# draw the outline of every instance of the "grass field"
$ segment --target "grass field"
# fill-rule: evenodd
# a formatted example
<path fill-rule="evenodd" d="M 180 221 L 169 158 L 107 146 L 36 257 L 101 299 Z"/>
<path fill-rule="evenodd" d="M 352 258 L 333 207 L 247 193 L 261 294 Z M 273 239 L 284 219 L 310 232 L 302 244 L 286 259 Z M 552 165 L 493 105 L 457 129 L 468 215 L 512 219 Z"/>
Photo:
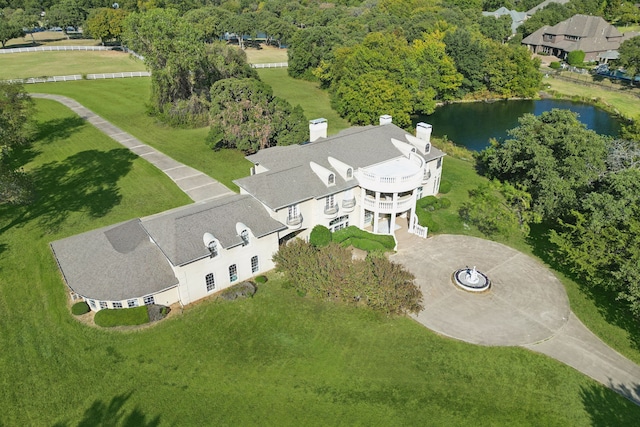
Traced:
<path fill-rule="evenodd" d="M 128 54 L 115 51 L 54 51 L 50 52 L 37 52 L 6 54 L 0 55 L 0 79 L 6 79 L 81 74 L 138 71 L 146 71 L 144 63 Z"/>
<path fill-rule="evenodd" d="M 9 40 L 6 44 L 6 48 L 25 47 L 37 46 L 76 45 L 93 46 L 100 45 L 100 40 L 82 38 L 79 34 L 71 33 L 69 38 L 66 37 L 63 32 L 47 31 L 41 32 L 33 33 L 33 39 L 30 34 L 23 37 L 16 38 Z"/>
<path fill-rule="evenodd" d="M 559 362 L 521 349 L 473 346 L 437 336 L 408 318 L 389 319 L 365 309 L 357 309 L 307 300 L 284 288 L 276 274 L 250 299 L 228 302 L 204 301 L 156 325 L 131 332 L 103 330 L 84 325 L 70 316 L 63 283 L 48 246 L 50 241 L 90 229 L 177 206 L 188 201 L 171 181 L 144 161 L 130 154 L 56 103 L 38 99 L 39 138 L 34 147 L 21 153 L 17 161 L 34 174 L 42 197 L 29 208 L 0 207 L 0 311 L 0 391 L 0 425 L 202 425 L 204 419 L 210 425 L 471 425 L 631 425 L 640 415 L 638 407 Z"/>
<path fill-rule="evenodd" d="M 279 69 L 259 69 L 258 73 L 263 81 L 271 86 L 275 95 L 285 99 L 294 106 L 298 104 L 303 108 L 307 119 L 326 118 L 328 121 L 328 134 L 334 134 L 345 128 L 349 127 L 349 123 L 338 115 L 330 106 L 329 94 L 325 91 L 319 88 L 317 83 L 302 80 L 294 79 L 288 76 L 286 68 Z"/>
<path fill-rule="evenodd" d="M 597 99 L 612 107 L 625 117 L 636 119 L 640 114 L 640 98 L 633 95 L 630 90 L 609 90 L 591 85 L 584 85 L 553 78 L 545 78 L 543 84 L 546 88 L 546 90 L 550 90 L 558 92 L 566 96 L 581 98 L 587 100 Z M 592 76 L 580 76 L 580 78 L 584 78 L 591 82 Z M 634 89 L 633 93 L 640 94 L 640 89 Z"/>
<path fill-rule="evenodd" d="M 150 79 L 145 78 L 67 82 L 63 84 L 39 84 L 25 86 L 29 91 L 59 94 L 71 97 L 124 130 L 132 134 L 141 140 L 173 158 L 197 169 L 213 177 L 231 189 L 239 191 L 232 180 L 248 175 L 251 165 L 240 151 L 228 150 L 214 152 L 205 144 L 208 128 L 190 129 L 178 129 L 165 126 L 146 114 L 146 106 L 150 92 Z"/>
<path fill-rule="evenodd" d="M 252 64 L 273 63 L 288 62 L 287 49 L 280 49 L 276 47 L 263 45 L 260 49 L 250 48 L 246 48 L 245 51 L 247 57 L 247 61 Z"/>

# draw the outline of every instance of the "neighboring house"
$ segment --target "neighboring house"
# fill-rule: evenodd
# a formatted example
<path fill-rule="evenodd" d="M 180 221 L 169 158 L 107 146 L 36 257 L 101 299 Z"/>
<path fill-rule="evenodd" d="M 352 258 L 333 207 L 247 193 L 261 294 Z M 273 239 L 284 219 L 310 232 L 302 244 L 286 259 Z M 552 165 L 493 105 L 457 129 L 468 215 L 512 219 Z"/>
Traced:
<path fill-rule="evenodd" d="M 417 223 L 416 200 L 422 196 L 438 194 L 443 153 L 430 145 L 431 126 L 420 122 L 415 137 L 391 123 L 391 116 L 381 116 L 381 126 L 353 127 L 327 139 L 327 120 L 319 119 L 310 122 L 311 142 L 307 144 L 264 149 L 247 158 L 254 163 L 251 176 L 237 180 L 242 193 L 182 207 L 140 219 L 135 219 L 52 242 L 51 247 L 60 269 L 74 299 L 83 298 L 93 310 L 134 307 L 145 304 L 188 304 L 274 268 L 272 257 L 282 243 L 295 236 L 306 238 L 315 225 L 322 224 L 334 231 L 352 225 L 380 234 L 393 234 L 400 226 L 411 232 L 426 233 Z"/>
<path fill-rule="evenodd" d="M 525 12 L 528 17 L 532 16 L 533 15 L 538 11 L 545 8 L 547 6 L 551 3 L 565 4 L 569 2 L 571 0 L 545 0 L 529 10 Z"/>
<path fill-rule="evenodd" d="M 491 12 L 483 11 L 482 14 L 484 16 L 492 16 L 498 18 L 505 15 L 509 15 L 512 20 L 511 28 L 512 34 L 515 34 L 517 29 L 528 17 L 526 12 L 519 12 L 515 10 L 510 10 L 505 7 L 501 7 L 495 11 Z"/>
<path fill-rule="evenodd" d="M 595 61 L 604 55 L 610 55 L 617 50 L 622 42 L 638 35 L 637 33 L 622 34 L 613 26 L 600 17 L 578 14 L 553 26 L 545 26 L 523 39 L 522 43 L 535 53 L 542 53 L 552 55 L 565 60 L 569 52 L 579 50 L 585 52 L 585 61 Z"/>

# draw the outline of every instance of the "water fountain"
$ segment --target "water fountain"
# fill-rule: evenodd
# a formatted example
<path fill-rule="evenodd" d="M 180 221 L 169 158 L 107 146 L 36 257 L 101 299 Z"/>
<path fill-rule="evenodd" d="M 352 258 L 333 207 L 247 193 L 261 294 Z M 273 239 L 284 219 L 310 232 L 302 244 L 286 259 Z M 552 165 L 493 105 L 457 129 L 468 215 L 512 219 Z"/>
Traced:
<path fill-rule="evenodd" d="M 466 291 L 473 292 L 483 292 L 489 289 L 491 285 L 490 279 L 483 273 L 478 271 L 474 265 L 473 269 L 466 267 L 455 271 L 452 278 L 455 285 Z"/>

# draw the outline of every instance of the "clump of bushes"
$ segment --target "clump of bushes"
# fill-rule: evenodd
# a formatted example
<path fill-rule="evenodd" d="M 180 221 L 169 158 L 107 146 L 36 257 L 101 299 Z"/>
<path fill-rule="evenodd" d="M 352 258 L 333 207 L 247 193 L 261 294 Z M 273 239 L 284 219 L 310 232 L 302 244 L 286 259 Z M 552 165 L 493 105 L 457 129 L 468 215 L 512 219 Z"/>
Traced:
<path fill-rule="evenodd" d="M 550 63 L 549 67 L 552 69 L 557 70 L 561 68 L 562 67 L 561 63 L 557 61 L 554 61 Z"/>
<path fill-rule="evenodd" d="M 442 180 L 440 183 L 439 189 L 439 193 L 444 194 L 446 194 L 450 192 L 452 188 L 452 184 L 451 181 L 446 180 Z"/>
<path fill-rule="evenodd" d="M 372 252 L 363 260 L 352 259 L 349 249 L 334 242 L 324 247 L 318 247 L 298 239 L 280 247 L 282 248 L 274 256 L 277 270 L 284 273 L 289 285 L 294 288 L 299 295 L 306 295 L 314 298 L 357 305 L 364 305 L 388 315 L 396 315 L 419 312 L 422 308 L 422 293 L 414 282 L 414 276 L 400 265 L 390 261 L 380 253 Z"/>
<path fill-rule="evenodd" d="M 434 196 L 426 196 L 426 197 L 419 199 L 416 204 L 417 207 L 416 212 L 419 224 L 428 228 L 430 232 L 437 232 L 441 230 L 441 226 L 436 222 L 434 220 L 431 213 L 437 210 L 446 209 L 451 206 L 451 201 L 446 198 L 438 198 Z M 441 189 L 443 184 L 446 181 L 441 182 Z"/>
<path fill-rule="evenodd" d="M 76 316 L 85 314 L 89 312 L 90 308 L 88 304 L 84 301 L 81 301 L 74 304 L 71 309 L 73 315 L 77 315 Z"/>
<path fill-rule="evenodd" d="M 149 322 L 149 315 L 147 306 L 136 307 L 123 309 L 104 309 L 97 312 L 94 318 L 94 322 L 99 326 L 106 327 L 122 326 L 141 325 Z"/>
<path fill-rule="evenodd" d="M 255 278 L 255 282 L 259 284 L 263 284 L 267 282 L 268 280 L 267 276 L 261 275 Z"/>
<path fill-rule="evenodd" d="M 396 243 L 392 235 L 377 235 L 360 229 L 354 226 L 350 226 L 348 227 L 337 231 L 332 234 L 332 241 L 342 245 L 343 246 L 351 246 L 368 252 L 377 251 L 382 252 L 394 250 Z"/>
<path fill-rule="evenodd" d="M 256 285 L 250 282 L 246 281 L 232 286 L 226 289 L 221 293 L 219 297 L 226 300 L 234 300 L 240 298 L 252 297 L 256 291 Z"/>
<path fill-rule="evenodd" d="M 330 230 L 326 227 L 322 225 L 316 225 L 312 230 L 310 234 L 309 241 L 311 244 L 317 247 L 322 247 L 328 245 L 332 240 L 332 234 Z"/>

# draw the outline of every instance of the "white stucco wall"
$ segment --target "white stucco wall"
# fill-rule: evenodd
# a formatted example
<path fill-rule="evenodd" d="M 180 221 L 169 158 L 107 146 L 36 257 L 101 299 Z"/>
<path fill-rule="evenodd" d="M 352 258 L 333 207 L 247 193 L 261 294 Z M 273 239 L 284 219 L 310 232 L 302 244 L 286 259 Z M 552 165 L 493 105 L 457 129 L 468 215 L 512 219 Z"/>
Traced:
<path fill-rule="evenodd" d="M 276 232 L 258 239 L 251 235 L 249 244 L 245 246 L 238 246 L 228 249 L 220 248 L 218 256 L 212 258 L 207 257 L 183 266 L 174 267 L 174 271 L 180 283 L 179 288 L 180 298 L 185 305 L 200 299 L 260 274 L 273 269 L 272 255 L 278 250 L 278 237 Z M 215 289 L 208 293 L 205 278 L 208 273 L 213 273 L 215 280 Z M 237 268 L 237 281 L 230 282 L 229 267 L 234 264 Z M 258 272 L 252 274 L 251 267 L 251 260 L 252 256 L 258 256 Z"/>

